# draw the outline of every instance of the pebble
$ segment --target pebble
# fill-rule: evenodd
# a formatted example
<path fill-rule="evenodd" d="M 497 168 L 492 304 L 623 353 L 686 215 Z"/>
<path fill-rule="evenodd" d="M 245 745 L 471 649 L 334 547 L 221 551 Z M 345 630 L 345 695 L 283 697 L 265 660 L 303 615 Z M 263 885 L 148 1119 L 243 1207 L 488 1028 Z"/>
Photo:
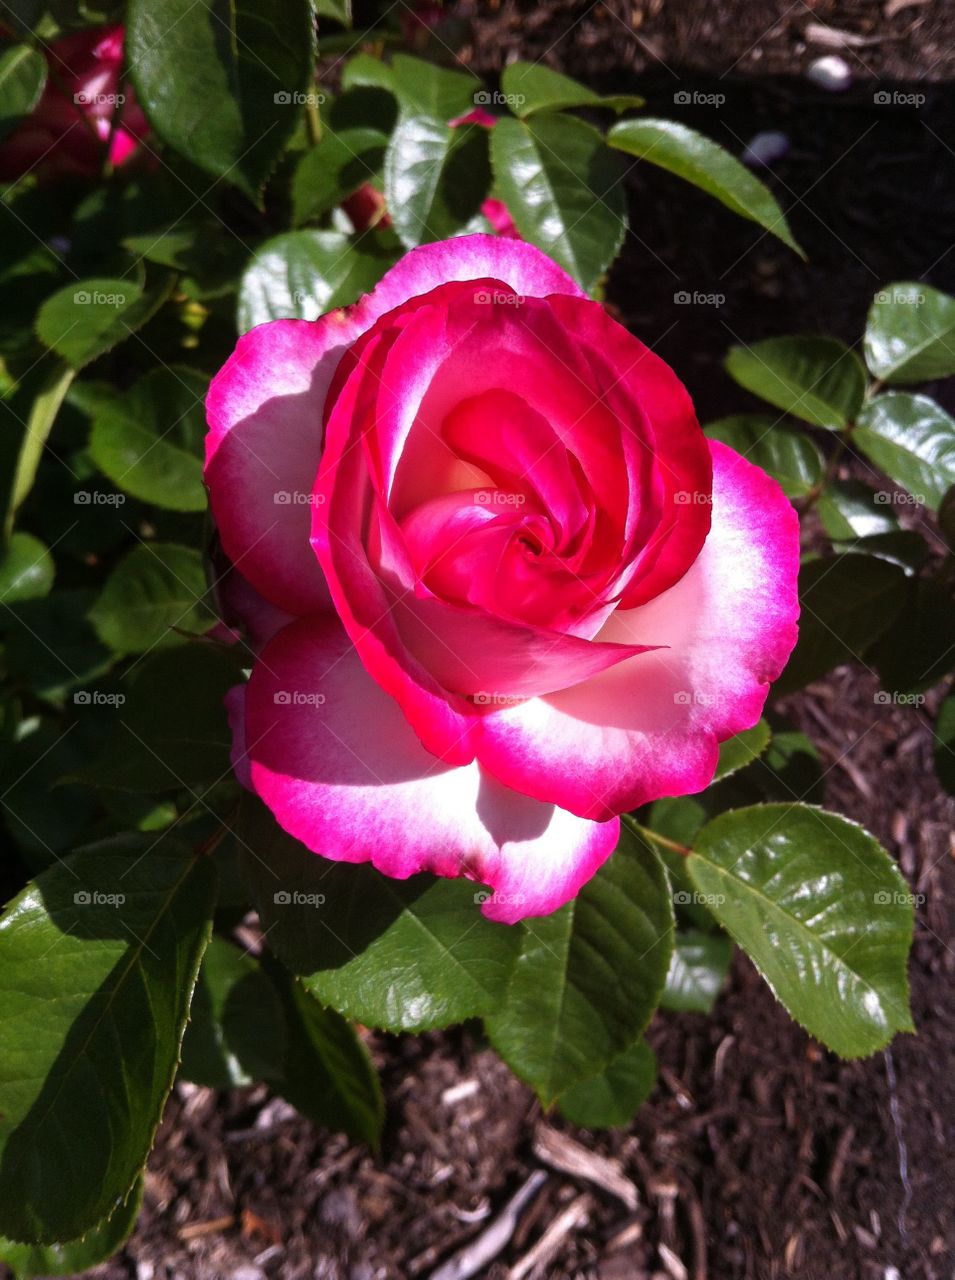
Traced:
<path fill-rule="evenodd" d="M 827 55 L 814 60 L 807 69 L 806 75 L 813 83 L 822 88 L 832 91 L 841 91 L 848 88 L 852 80 L 851 70 L 845 59 L 836 55 Z"/>
<path fill-rule="evenodd" d="M 778 131 L 764 131 L 756 134 L 747 144 L 741 156 L 742 162 L 753 167 L 767 167 L 786 156 L 791 146 L 787 135 Z"/>

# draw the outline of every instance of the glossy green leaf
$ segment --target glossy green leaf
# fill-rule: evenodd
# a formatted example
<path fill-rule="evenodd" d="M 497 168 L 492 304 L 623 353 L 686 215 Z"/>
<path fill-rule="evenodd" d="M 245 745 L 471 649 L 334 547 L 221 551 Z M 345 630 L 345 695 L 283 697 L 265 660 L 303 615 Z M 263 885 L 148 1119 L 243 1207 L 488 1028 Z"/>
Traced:
<path fill-rule="evenodd" d="M 315 6 L 319 19 L 329 19 L 346 27 L 352 27 L 352 5 L 351 0 L 315 0 Z"/>
<path fill-rule="evenodd" d="M 126 16 L 126 57 L 138 100 L 157 135 L 202 170 L 237 186 L 257 202 L 263 186 L 298 123 L 307 95 L 314 92 L 314 43 L 312 13 L 308 0 L 244 0 L 232 5 L 219 0 L 130 0 Z"/>
<path fill-rule="evenodd" d="M 607 144 L 654 164 L 693 184 L 714 197 L 735 213 L 762 226 L 796 251 L 802 253 L 789 228 L 786 218 L 772 193 L 736 158 L 716 143 L 682 124 L 664 119 L 639 118 L 616 123 L 607 134 Z"/>
<path fill-rule="evenodd" d="M 825 531 L 833 541 L 847 543 L 855 540 L 893 532 L 898 529 L 898 522 L 891 504 L 883 500 L 886 495 L 875 491 L 871 486 L 856 480 L 836 480 L 828 484 L 816 506 Z"/>
<path fill-rule="evenodd" d="M 92 760 L 85 761 L 85 768 L 71 773 L 78 780 L 102 788 L 150 794 L 168 790 L 192 789 L 231 776 L 230 759 L 231 739 L 224 702 L 227 691 L 242 680 L 241 655 L 210 643 L 199 641 L 156 651 L 135 665 L 123 685 L 116 726 Z"/>
<path fill-rule="evenodd" d="M 876 293 L 868 315 L 865 337 L 865 354 L 868 367 L 875 376 L 890 384 L 915 383 L 955 375 L 955 298 L 920 282 L 897 282 Z"/>
<path fill-rule="evenodd" d="M 16 513 L 33 486 L 41 457 L 58 412 L 75 376 L 75 370 L 57 362 L 49 365 L 41 374 L 25 423 L 17 422 L 17 428 L 22 430 L 16 455 L 16 463 L 10 474 L 10 483 L 4 529 L 7 538 L 12 532 Z M 5 423 L 6 430 L 13 430 L 11 423 Z"/>
<path fill-rule="evenodd" d="M 146 323 L 168 297 L 174 278 L 167 276 L 148 290 L 134 280 L 102 278 L 80 280 L 59 290 L 44 302 L 36 317 L 36 332 L 42 342 L 68 362 L 75 371 L 80 369 L 128 338 Z"/>
<path fill-rule="evenodd" d="M 719 816 L 703 830 L 687 863 L 697 889 L 712 896 L 714 914 L 751 958 L 776 995 L 798 1022 L 842 1057 L 858 1057 L 884 1047 L 898 1030 L 914 1030 L 908 1006 L 907 959 L 913 929 L 913 898 L 892 859 L 868 833 L 845 818 L 804 805 L 760 805 Z"/>
<path fill-rule="evenodd" d="M 4 1030 L 0 1069 L 0 1230 L 11 1239 L 42 1243 L 75 1239 L 101 1221 L 130 1190 L 144 1163 L 174 1076 L 196 975 L 209 934 L 214 895 L 213 867 L 170 838 L 125 837 L 86 848 L 45 871 L 12 902 L 0 920 L 0 1017 Z"/>
<path fill-rule="evenodd" d="M 887 702 L 901 699 L 903 706 L 913 697 L 934 685 L 955 668 L 955 603 L 951 591 L 930 578 L 914 578 L 907 583 L 900 610 L 892 624 L 878 639 L 867 657 L 878 670 L 883 691 L 881 695 Z"/>
<path fill-rule="evenodd" d="M 385 241 L 366 235 L 357 240 L 336 231 L 302 230 L 280 235 L 266 242 L 253 256 L 239 283 L 238 324 L 240 332 L 246 332 L 255 325 L 279 318 L 315 319 L 333 309 L 354 302 L 363 294 L 371 290 L 395 259 L 395 254 Z"/>
<path fill-rule="evenodd" d="M 727 371 L 740 385 L 777 407 L 816 426 L 838 429 L 853 421 L 862 405 L 865 388 L 865 371 L 858 357 L 835 339 L 811 337 L 768 338 L 748 346 L 734 346 L 728 354 L 725 363 Z"/>
<path fill-rule="evenodd" d="M 914 530 L 897 529 L 860 538 L 853 538 L 844 542 L 834 541 L 835 551 L 849 551 L 859 554 L 876 556 L 900 567 L 909 575 L 916 573 L 924 566 L 931 553 L 925 538 Z"/>
<path fill-rule="evenodd" d="M 274 986 L 262 972 L 254 959 L 226 939 L 214 936 L 206 950 L 192 1002 L 190 1019 L 182 1044 L 180 1074 L 189 1081 L 212 1088 L 238 1087 L 260 1080 L 278 1078 L 283 1072 L 286 1049 L 286 1029 L 284 1013 Z"/>
<path fill-rule="evenodd" d="M 4 49 L 0 56 L 0 138 L 5 137 L 23 116 L 29 115 L 39 100 L 46 82 L 47 68 L 45 59 L 39 51 L 26 44 L 15 44 Z"/>
<path fill-rule="evenodd" d="M 391 65 L 366 52 L 358 52 L 347 61 L 342 72 L 342 86 L 344 90 L 365 89 L 383 90 L 391 94 L 396 93 L 395 78 Z"/>
<path fill-rule="evenodd" d="M 936 511 L 949 486 L 955 484 L 955 420 L 928 396 L 893 391 L 870 400 L 863 409 L 852 437 L 854 443 L 873 464 L 920 502 Z"/>
<path fill-rule="evenodd" d="M 805 496 L 822 480 L 824 467 L 822 455 L 812 439 L 802 431 L 785 426 L 767 415 L 737 415 L 718 420 L 704 428 L 708 437 L 728 445 L 778 481 L 787 497 L 793 498 Z"/>
<path fill-rule="evenodd" d="M 486 130 L 473 126 L 449 128 L 448 121 L 471 110 L 482 82 L 471 76 L 399 53 L 392 62 L 385 84 L 396 94 L 401 108 L 398 122 L 389 142 L 385 158 L 384 193 L 396 233 L 407 248 L 457 234 L 476 215 L 490 185 Z"/>
<path fill-rule="evenodd" d="M 18 1279 L 29 1277 L 77 1276 L 105 1261 L 120 1249 L 132 1233 L 141 1208 L 143 1193 L 143 1181 L 141 1177 L 124 1200 L 107 1219 L 95 1226 L 78 1239 L 67 1243 L 44 1245 L 20 1244 L 0 1239 L 0 1263 L 6 1264 Z"/>
<path fill-rule="evenodd" d="M 161 543 L 140 543 L 131 550 L 111 573 L 88 616 L 101 640 L 117 653 L 140 653 L 155 646 L 180 643 L 183 637 L 176 632 L 200 633 L 210 628 L 216 620 L 204 600 L 206 582 L 201 554 L 190 547 Z"/>
<path fill-rule="evenodd" d="M 46 546 L 31 534 L 15 532 L 7 545 L 0 553 L 0 604 L 8 605 L 16 602 L 45 596 L 50 591 L 54 577 L 54 563 Z"/>
<path fill-rule="evenodd" d="M 955 695 L 950 695 L 942 703 L 939 709 L 934 731 L 935 743 L 935 759 L 936 771 L 940 782 L 951 795 L 955 795 Z"/>
<path fill-rule="evenodd" d="M 626 207 L 618 159 L 605 146 L 600 134 L 591 125 L 572 117 L 544 113 L 527 121 L 503 119 L 491 130 L 491 157 L 495 181 L 521 235 L 554 258 L 585 289 L 592 290 L 619 250 L 626 227 Z"/>
<path fill-rule="evenodd" d="M 905 596 L 905 576 L 898 567 L 878 558 L 853 554 L 844 554 L 812 560 L 801 567 L 799 583 L 801 611 L 798 642 L 789 663 L 776 685 L 777 692 L 789 692 L 820 677 L 837 665 L 862 659 L 869 647 L 890 625 L 902 607 Z"/>
<path fill-rule="evenodd" d="M 90 456 L 103 473 L 119 488 L 146 502 L 177 511 L 203 511 L 207 503 L 202 477 L 202 448 L 206 430 L 204 404 L 209 379 L 189 367 L 168 366 L 154 369 L 100 411 L 94 421 L 89 444 Z"/>
<path fill-rule="evenodd" d="M 380 129 L 367 126 L 358 126 L 335 131 L 326 126 L 320 142 L 305 153 L 297 165 L 292 182 L 293 219 L 297 225 L 320 218 L 338 205 L 364 183 L 378 181 L 381 176 L 388 135 Z"/>
<path fill-rule="evenodd" d="M 644 99 L 635 95 L 620 95 L 602 96 L 569 77 L 553 70 L 543 64 L 518 61 L 505 66 L 502 77 L 502 89 L 508 105 L 520 117 L 525 118 L 539 111 L 583 107 L 605 107 L 617 112 L 644 106 Z"/>
<path fill-rule="evenodd" d="M 673 939 L 673 913 L 667 876 L 652 846 L 624 822 L 618 849 L 572 901 L 550 916 L 525 920 L 523 946 L 502 1000 L 484 1021 L 493 1045 L 516 1074 L 532 1085 L 546 1106 L 581 1081 L 604 1071 L 645 1029 L 659 998 L 669 965 Z"/>
<path fill-rule="evenodd" d="M 718 763 L 713 782 L 718 782 L 750 764 L 765 752 L 770 742 L 770 729 L 766 719 L 761 719 L 753 727 L 735 735 L 721 744 Z"/>
<path fill-rule="evenodd" d="M 499 1002 L 521 942 L 520 929 L 487 922 L 478 910 L 485 891 L 470 883 L 418 875 L 404 881 L 387 878 L 368 865 L 353 866 L 320 859 L 283 833 L 265 807 L 244 799 L 240 839 L 245 873 L 271 949 L 292 972 L 302 976 L 306 989 L 324 1004 L 362 1024 L 394 1031 L 415 1031 L 445 1026 L 491 1011 Z"/>
<path fill-rule="evenodd" d="M 558 1106 L 564 1117 L 572 1123 L 584 1128 L 606 1128 L 627 1126 L 656 1083 L 657 1067 L 655 1055 L 647 1042 L 640 1037 L 601 1073 L 574 1086 L 558 1099 Z"/>
<path fill-rule="evenodd" d="M 660 1006 L 678 1012 L 710 1013 L 727 976 L 732 956 L 732 942 L 724 934 L 691 930 L 677 932 L 674 950 Z"/>
<path fill-rule="evenodd" d="M 316 1124 L 334 1131 L 344 1132 L 353 1140 L 366 1142 L 377 1149 L 384 1117 L 384 1101 L 377 1075 L 365 1046 L 345 1019 L 333 1009 L 325 1008 L 307 991 L 302 983 L 275 963 L 267 969 L 280 995 L 288 1030 L 287 1046 L 282 1071 L 272 1082 L 289 1102 Z"/>

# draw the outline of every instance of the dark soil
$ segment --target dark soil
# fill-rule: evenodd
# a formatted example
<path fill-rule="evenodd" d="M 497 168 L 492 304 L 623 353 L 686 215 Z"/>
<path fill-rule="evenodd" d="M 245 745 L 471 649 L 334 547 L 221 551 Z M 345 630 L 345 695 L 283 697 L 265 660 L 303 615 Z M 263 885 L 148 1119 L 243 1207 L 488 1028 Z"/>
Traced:
<path fill-rule="evenodd" d="M 698 1280 L 949 1280 L 955 1273 L 955 950 L 955 880 L 951 834 L 955 805 L 939 791 L 932 767 L 932 709 L 876 704 L 874 676 L 854 666 L 791 699 L 788 709 L 824 754 L 827 806 L 865 823 L 894 853 L 920 902 L 910 978 L 918 1036 L 898 1038 L 889 1054 L 858 1063 L 838 1063 L 795 1026 L 742 957 L 712 1017 L 658 1015 L 649 1034 L 662 1066 L 660 1083 L 628 1132 L 573 1135 L 588 1148 L 615 1158 L 640 1192 L 635 1214 L 607 1194 L 552 1170 L 506 1250 L 484 1275 L 503 1280 L 569 1202 L 588 1190 L 587 1219 L 568 1231 L 538 1277 Z M 801 330 L 824 331 L 857 342 L 872 292 L 892 279 L 926 279 L 946 289 L 955 285 L 955 97 L 945 80 L 955 68 L 955 10 L 941 2 L 898 4 L 648 0 L 644 3 L 532 4 L 475 5 L 474 34 L 461 56 L 492 76 L 512 57 L 540 58 L 603 89 L 644 92 L 652 112 L 682 119 L 736 150 L 760 129 L 785 131 L 792 145 L 770 179 L 811 259 L 808 264 L 704 197 L 644 165 L 627 171 L 634 225 L 607 292 L 625 321 L 681 372 L 704 419 L 756 406 L 720 371 L 721 358 L 732 341 Z M 148 1174 L 145 1207 L 135 1238 L 117 1259 L 92 1273 L 103 1280 L 403 1279 L 426 1275 L 489 1222 L 540 1163 L 532 1149 L 537 1103 L 467 1028 L 443 1035 L 371 1039 L 384 1079 L 389 1119 L 381 1157 L 320 1131 L 259 1089 L 223 1095 L 181 1086 L 170 1103 Z M 806 41 L 810 21 L 863 36 L 867 43 L 844 52 L 858 82 L 841 96 L 809 87 L 803 74 L 812 57 L 834 51 Z M 907 83 L 926 95 L 922 106 L 879 106 L 874 91 Z M 677 92 L 725 95 L 721 105 L 673 102 Z M 678 304 L 680 292 L 723 295 L 718 304 Z"/>

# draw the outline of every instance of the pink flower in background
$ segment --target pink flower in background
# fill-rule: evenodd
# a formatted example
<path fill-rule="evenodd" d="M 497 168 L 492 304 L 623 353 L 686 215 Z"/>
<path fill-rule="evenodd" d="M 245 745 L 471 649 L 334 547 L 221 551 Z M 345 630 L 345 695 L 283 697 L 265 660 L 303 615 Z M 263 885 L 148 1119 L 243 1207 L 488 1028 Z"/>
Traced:
<path fill-rule="evenodd" d="M 481 211 L 490 224 L 495 233 L 506 238 L 521 239 L 520 235 L 506 204 L 498 199 L 489 198 L 484 200 L 481 206 Z"/>
<path fill-rule="evenodd" d="M 545 255 L 521 241 L 479 234 L 421 247 L 406 255 L 365 299 L 316 321 L 279 320 L 246 333 L 209 389 L 206 476 L 222 544 L 245 586 L 243 610 L 260 651 L 249 682 L 230 695 L 236 769 L 292 836 L 328 859 L 371 863 L 393 877 L 428 871 L 491 885 L 483 912 L 503 922 L 552 911 L 573 896 L 617 845 L 620 813 L 659 797 L 699 791 L 713 778 L 719 742 L 755 723 L 796 639 L 799 522 L 776 483 L 736 453 L 703 437 L 686 390 L 665 363 L 612 319 Z"/>
<path fill-rule="evenodd" d="M 341 206 L 351 222 L 356 232 L 361 233 L 375 226 L 385 229 L 390 228 L 392 224 L 387 208 L 384 195 L 369 183 L 365 183 L 343 201 Z"/>
<path fill-rule="evenodd" d="M 137 150 L 138 141 L 149 133 L 146 121 L 128 85 L 121 85 L 124 31 L 121 25 L 81 31 L 52 42 L 45 50 L 48 66 L 48 80 L 37 107 L 0 146 L 0 180 L 11 181 L 33 171 L 43 178 L 74 174 L 93 177 L 101 171 L 105 147 L 109 142 L 109 160 L 115 167 L 126 163 Z"/>

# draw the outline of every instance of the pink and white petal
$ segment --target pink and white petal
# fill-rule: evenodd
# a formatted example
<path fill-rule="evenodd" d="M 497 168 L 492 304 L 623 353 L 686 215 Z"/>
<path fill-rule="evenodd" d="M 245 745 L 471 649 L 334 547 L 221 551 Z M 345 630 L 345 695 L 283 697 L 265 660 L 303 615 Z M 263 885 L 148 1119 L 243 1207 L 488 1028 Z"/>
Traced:
<path fill-rule="evenodd" d="M 317 618 L 293 622 L 273 639 L 254 668 L 246 696 L 245 745 L 236 755 L 248 755 L 252 785 L 286 831 L 316 853 L 336 861 L 369 862 L 385 874 L 401 880 L 424 870 L 445 877 L 466 877 L 493 890 L 482 905 L 486 916 L 508 922 L 530 915 L 550 913 L 570 898 L 611 853 L 618 839 L 618 822 L 593 823 L 509 790 L 474 765 L 451 767 L 423 749 L 395 702 L 370 679 L 343 629 L 331 618 Z"/>
<path fill-rule="evenodd" d="M 258 326 L 241 337 L 231 357 L 212 381 L 206 403 L 208 424 L 205 473 L 213 513 L 226 554 L 262 596 L 276 606 L 299 616 L 329 609 L 331 604 L 324 576 L 310 546 L 312 492 L 322 450 L 323 414 L 327 389 L 344 350 L 361 332 L 338 310 L 316 321 L 281 320 Z"/>
<path fill-rule="evenodd" d="M 477 759 L 506 784 L 544 801 L 556 801 L 581 816 L 599 820 L 661 797 L 695 793 L 711 782 L 721 741 L 756 724 L 771 683 L 784 668 L 797 637 L 799 537 L 797 516 L 775 481 L 730 449 L 711 442 L 714 469 L 712 527 L 698 559 L 679 582 L 647 605 L 612 616 L 599 639 L 621 643 L 639 641 L 667 647 L 632 658 L 569 690 L 495 712 L 483 719 Z"/>

